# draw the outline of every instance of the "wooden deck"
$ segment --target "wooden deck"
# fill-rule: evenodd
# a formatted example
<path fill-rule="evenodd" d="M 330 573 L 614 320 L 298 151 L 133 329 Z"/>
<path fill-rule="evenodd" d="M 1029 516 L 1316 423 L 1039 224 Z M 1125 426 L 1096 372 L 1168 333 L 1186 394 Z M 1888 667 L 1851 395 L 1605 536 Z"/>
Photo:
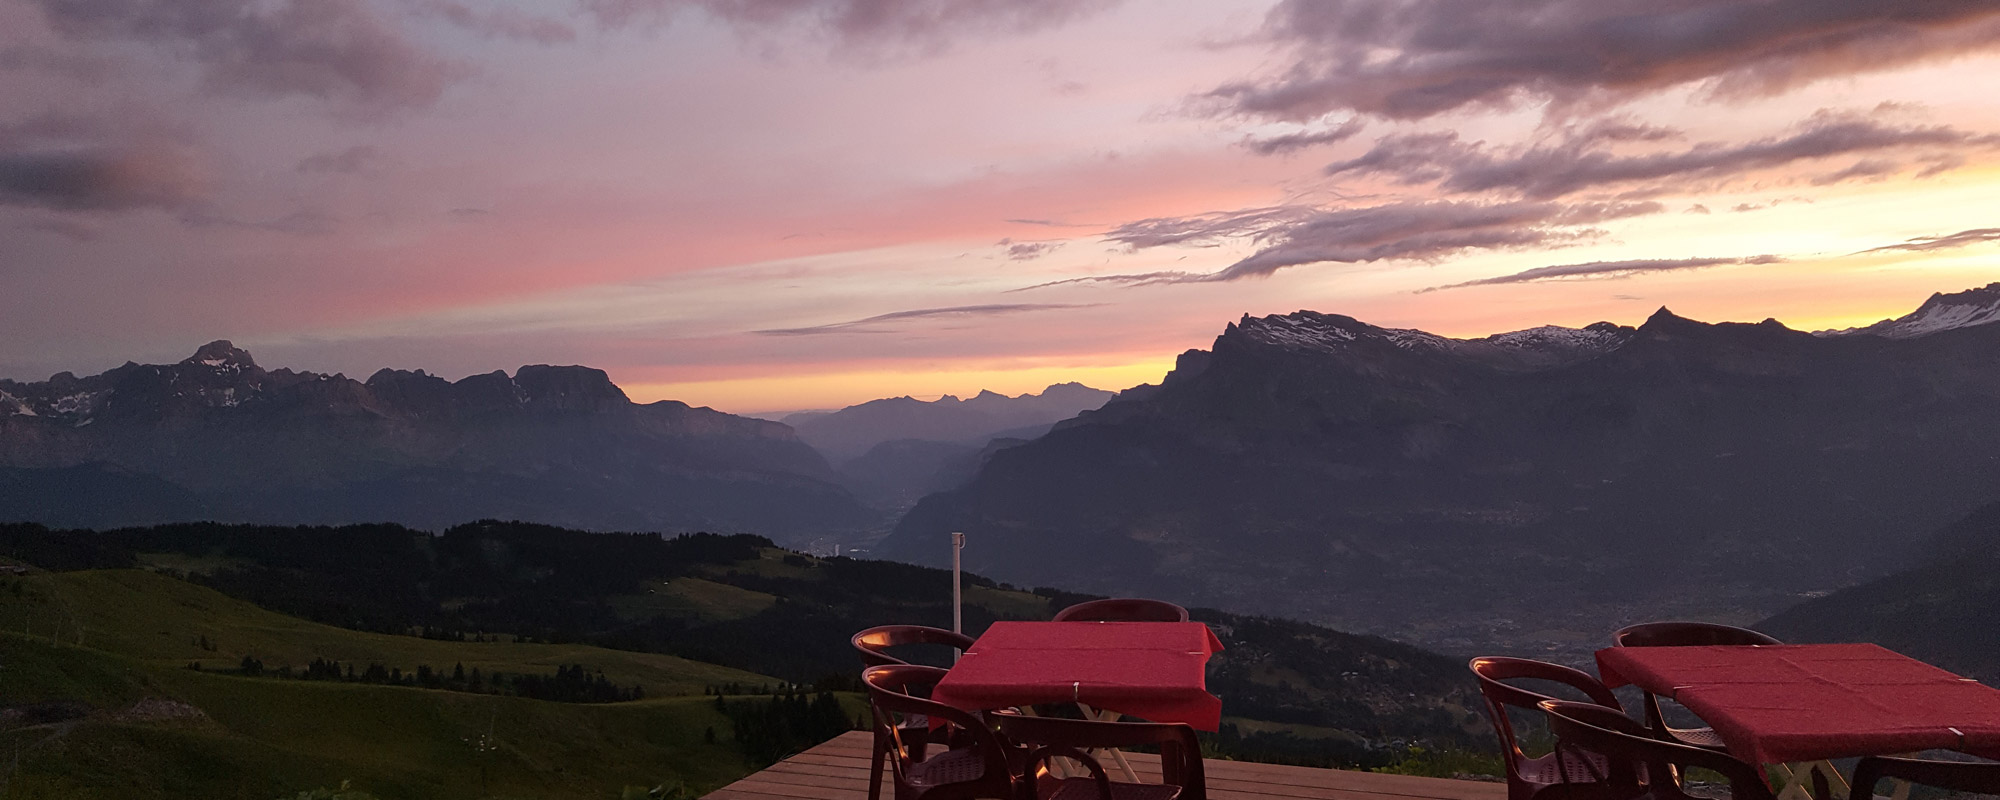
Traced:
<path fill-rule="evenodd" d="M 1204 763 L 1208 795 L 1215 800 L 1280 800 L 1287 797 L 1314 800 L 1506 800 L 1505 784 L 1227 761 L 1210 760 Z M 828 741 L 705 796 L 705 800 L 866 800 L 870 738 L 867 732 L 852 732 Z M 1134 753 L 1127 757 L 1142 780 L 1159 781 L 1158 756 Z M 884 797 L 890 797 L 891 789 L 885 786 Z"/>

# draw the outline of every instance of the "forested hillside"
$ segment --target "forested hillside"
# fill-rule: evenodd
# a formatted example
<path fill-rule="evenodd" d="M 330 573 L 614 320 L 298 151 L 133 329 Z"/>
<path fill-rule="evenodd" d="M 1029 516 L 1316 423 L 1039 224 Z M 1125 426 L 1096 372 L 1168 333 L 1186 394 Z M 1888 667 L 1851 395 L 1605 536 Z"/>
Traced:
<path fill-rule="evenodd" d="M 539 642 L 574 643 L 678 656 L 800 683 L 853 687 L 858 667 L 847 638 L 858 629 L 885 623 L 950 624 L 949 573 L 899 563 L 809 556 L 782 550 L 755 536 L 598 534 L 491 521 L 459 526 L 436 535 L 389 525 L 338 528 L 182 525 L 95 532 L 52 530 L 33 525 L 0 526 L 0 556 L 55 569 L 152 567 L 282 613 L 352 629 L 453 640 L 501 635 Z M 1401 744 L 1416 741 L 1454 747 L 1484 744 L 1461 661 L 1379 638 L 1351 635 L 1300 623 L 1198 610 L 1228 648 L 1212 661 L 1209 683 L 1232 719 L 1265 723 L 1242 735 L 1241 751 L 1328 763 L 1383 764 L 1402 758 Z M 1054 610 L 1084 597 L 1051 589 L 1023 590 L 968 575 L 965 626 L 975 634 L 997 619 L 1046 619 Z"/>

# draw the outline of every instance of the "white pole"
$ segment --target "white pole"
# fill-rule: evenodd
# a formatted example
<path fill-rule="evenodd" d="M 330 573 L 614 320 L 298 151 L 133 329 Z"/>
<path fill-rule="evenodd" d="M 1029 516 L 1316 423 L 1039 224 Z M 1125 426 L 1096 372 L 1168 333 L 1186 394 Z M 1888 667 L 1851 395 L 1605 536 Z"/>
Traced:
<path fill-rule="evenodd" d="M 962 581 L 961 577 L 962 561 L 961 553 L 964 547 L 965 533 L 955 531 L 952 535 L 952 561 L 953 633 L 962 633 Z M 955 648 L 954 659 L 960 654 Z"/>

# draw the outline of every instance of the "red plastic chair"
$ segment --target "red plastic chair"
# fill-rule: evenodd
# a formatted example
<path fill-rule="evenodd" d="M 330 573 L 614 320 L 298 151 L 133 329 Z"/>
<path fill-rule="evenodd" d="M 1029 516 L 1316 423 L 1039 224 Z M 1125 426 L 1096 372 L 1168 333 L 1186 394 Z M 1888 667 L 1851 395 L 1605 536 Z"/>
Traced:
<path fill-rule="evenodd" d="M 1015 800 L 1018 774 L 1011 764 L 1020 755 L 974 714 L 922 698 L 947 672 L 940 668 L 906 664 L 868 667 L 861 675 L 869 693 L 876 737 L 887 740 L 896 800 L 965 800 L 972 798 Z M 901 732 L 919 722 L 933 728 L 931 739 L 953 741 L 961 745 L 930 754 L 914 750 L 902 741 Z"/>
<path fill-rule="evenodd" d="M 1559 742 L 1557 758 L 1574 761 L 1573 752 L 1586 751 L 1600 755 L 1605 762 L 1593 762 L 1588 772 L 1595 785 L 1630 787 L 1627 797 L 1651 800 L 1699 800 L 1685 793 L 1676 776 L 1687 767 L 1702 767 L 1719 773 L 1728 781 L 1733 800 L 1775 800 L 1759 768 L 1721 752 L 1656 739 L 1644 725 L 1626 716 L 1622 711 L 1594 704 L 1549 699 L 1539 704 Z"/>
<path fill-rule="evenodd" d="M 1993 795 L 2000 794 L 2000 762 L 1952 762 L 1910 758 L 1873 756 L 1860 759 L 1855 768 L 1849 796 L 1855 800 L 1874 800 L 1874 786 L 1883 778 L 1895 778 L 1914 783 L 1960 792 Z"/>
<path fill-rule="evenodd" d="M 917 625 L 884 625 L 863 630 L 851 636 L 851 644 L 860 656 L 865 666 L 879 666 L 911 663 L 885 652 L 891 648 L 912 645 L 943 645 L 963 650 L 969 648 L 974 640 L 970 637 L 949 630 Z"/>
<path fill-rule="evenodd" d="M 1173 622 L 1186 622 L 1191 620 L 1186 609 L 1178 605 L 1164 601 L 1136 598 L 1112 598 L 1079 603 L 1063 609 L 1055 614 L 1054 621 L 1060 622 L 1081 621 Z"/>
<path fill-rule="evenodd" d="M 1206 800 L 1205 779 L 1199 743 L 1191 726 L 1177 723 L 1105 722 L 1032 716 L 1003 712 L 991 715 L 1003 736 L 1012 743 L 1033 747 L 1022 774 L 1019 800 Z M 1155 744 L 1160 748 L 1163 783 L 1152 784 L 1111 781 L 1103 765 L 1084 751 L 1138 746 Z M 1037 774 L 1042 761 L 1057 756 L 1074 759 L 1088 768 L 1091 777 L 1058 778 Z"/>
<path fill-rule="evenodd" d="M 946 645 L 962 650 L 972 645 L 972 638 L 948 630 L 916 625 L 887 625 L 866 629 L 851 636 L 851 644 L 861 658 L 864 668 L 880 666 L 909 665 L 907 661 L 888 654 L 887 649 L 910 645 Z M 893 742 L 897 741 L 917 759 L 923 759 L 927 746 L 932 740 L 931 726 L 927 720 L 918 715 L 906 721 L 891 738 L 878 730 L 873 740 L 868 800 L 880 800 L 882 773 Z"/>
<path fill-rule="evenodd" d="M 1674 621 L 1637 624 L 1620 629 L 1613 634 L 1613 646 L 1626 647 L 1779 645 L 1782 641 L 1750 629 L 1712 623 Z M 1647 692 L 1644 697 L 1646 726 L 1655 732 L 1656 738 L 1717 751 L 1726 751 L 1726 746 L 1710 727 L 1674 728 L 1667 725 L 1657 696 Z"/>
<path fill-rule="evenodd" d="M 1560 699 L 1506 683 L 1515 680 L 1541 680 L 1559 683 L 1577 690 L 1599 705 L 1623 714 L 1615 695 L 1597 679 L 1579 670 L 1539 661 L 1507 657 L 1481 657 L 1470 660 L 1469 667 L 1479 681 L 1481 693 L 1487 702 L 1487 712 L 1500 741 L 1510 800 L 1530 800 L 1559 793 L 1567 800 L 1611 800 L 1630 797 L 1638 790 L 1635 782 L 1616 783 L 1602 777 L 1608 765 L 1602 755 L 1579 751 L 1564 755 L 1559 744 L 1557 751 L 1531 758 L 1524 752 L 1506 711 L 1509 707 L 1539 712 L 1541 702 Z"/>

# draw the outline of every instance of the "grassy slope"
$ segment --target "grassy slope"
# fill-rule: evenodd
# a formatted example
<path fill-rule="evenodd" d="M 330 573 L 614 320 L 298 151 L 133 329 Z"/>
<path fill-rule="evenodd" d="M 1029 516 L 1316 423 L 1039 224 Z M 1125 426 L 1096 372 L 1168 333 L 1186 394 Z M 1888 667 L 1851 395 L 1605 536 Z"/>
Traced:
<path fill-rule="evenodd" d="M 272 797 L 347 780 L 381 798 L 615 797 L 622 787 L 680 781 L 700 791 L 727 783 L 752 768 L 729 742 L 729 725 L 701 696 L 689 696 L 708 684 L 773 682 L 766 676 L 667 656 L 572 645 L 448 642 L 350 631 L 280 615 L 176 579 L 136 569 L 34 574 L 0 581 L 0 708 L 64 702 L 90 709 L 83 718 L 36 725 L 34 719 L 0 720 L 0 753 L 21 755 L 18 771 L 0 769 L 3 798 Z M 316 657 L 413 669 L 417 664 L 545 674 L 564 664 L 583 664 L 621 685 L 642 684 L 652 699 L 633 703 L 585 705 L 397 687 L 240 677 L 185 669 L 190 661 L 231 668 L 247 653 L 271 666 L 302 666 Z M 135 704 L 165 699 L 201 711 L 189 719 L 134 713 Z M 490 730 L 493 747 L 483 752 L 477 744 Z M 197 644 L 204 636 L 217 648 L 209 652 Z M 722 745 L 705 741 L 712 727 Z"/>
<path fill-rule="evenodd" d="M 20 754 L 19 768 L 8 775 L 3 797 L 124 798 L 176 797 L 267 798 L 346 780 L 382 798 L 615 797 L 622 787 L 680 780 L 699 790 L 726 783 L 750 768 L 732 748 L 703 741 L 711 726 L 726 741 L 728 724 L 699 696 L 610 705 L 577 705 L 396 687 L 242 678 L 166 667 L 107 652 L 12 634 L 0 634 L 0 659 L 7 679 L 0 682 L 0 706 L 60 700 L 84 703 L 96 710 L 80 720 L 13 727 L 0 733 L 0 748 Z M 135 719 L 132 704 L 146 698 L 172 700 L 201 710 L 200 717 L 176 719 Z M 476 743 L 490 730 L 494 747 L 482 753 Z"/>
<path fill-rule="evenodd" d="M 32 575 L 0 583 L 0 630 L 55 638 L 165 666 L 180 667 L 198 661 L 206 668 L 233 668 L 248 654 L 272 668 L 288 664 L 299 670 L 316 657 L 353 664 L 358 670 L 373 662 L 410 671 L 421 663 L 449 671 L 456 663 L 487 672 L 551 674 L 559 665 L 583 664 L 620 686 L 641 685 L 650 696 L 700 693 L 705 686 L 733 682 L 753 685 L 772 681 L 754 673 L 667 656 L 574 645 L 503 642 L 448 642 L 346 630 L 278 614 L 177 579 L 140 570 L 105 570 Z M 216 650 L 208 651 L 198 645 L 204 636 Z"/>

